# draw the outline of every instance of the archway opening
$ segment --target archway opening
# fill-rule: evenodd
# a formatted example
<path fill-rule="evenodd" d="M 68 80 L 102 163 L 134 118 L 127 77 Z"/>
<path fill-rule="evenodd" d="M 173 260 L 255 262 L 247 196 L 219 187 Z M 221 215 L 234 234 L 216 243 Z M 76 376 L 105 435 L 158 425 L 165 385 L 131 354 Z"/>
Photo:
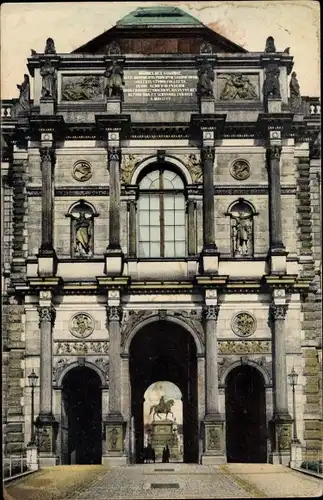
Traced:
<path fill-rule="evenodd" d="M 155 453 L 156 460 L 159 461 L 163 459 L 163 452 L 166 445 L 168 446 L 170 456 L 169 457 L 170 461 L 183 462 L 183 409 L 182 394 L 180 390 L 174 383 L 166 381 L 159 381 L 150 385 L 144 393 L 144 448 L 151 446 Z"/>
<path fill-rule="evenodd" d="M 247 365 L 242 365 L 233 369 L 228 375 L 226 381 L 225 397 L 226 403 L 226 438 L 227 458 L 228 462 L 249 463 L 265 463 L 267 459 L 266 418 L 265 386 L 263 377 L 257 368 Z"/>
<path fill-rule="evenodd" d="M 183 435 L 182 456 L 173 461 L 198 462 L 198 429 L 197 406 L 197 365 L 196 346 L 191 334 L 178 325 L 165 321 L 160 321 L 149 324 L 137 332 L 130 345 L 131 408 L 134 423 L 133 434 L 133 446 L 132 453 L 137 464 L 142 462 L 145 443 L 144 432 L 144 393 L 150 385 L 160 381 L 171 382 L 177 386 L 182 396 L 182 412 L 183 416 L 182 431 Z M 162 422 L 166 415 L 162 414 Z M 168 419 L 174 419 L 169 414 Z"/>
<path fill-rule="evenodd" d="M 62 462 L 65 464 L 101 464 L 102 446 L 101 401 L 101 382 L 97 373 L 93 370 L 87 367 L 76 367 L 68 372 L 65 376 L 62 383 L 63 388 L 62 393 L 62 419 L 61 423 L 62 443 Z"/>

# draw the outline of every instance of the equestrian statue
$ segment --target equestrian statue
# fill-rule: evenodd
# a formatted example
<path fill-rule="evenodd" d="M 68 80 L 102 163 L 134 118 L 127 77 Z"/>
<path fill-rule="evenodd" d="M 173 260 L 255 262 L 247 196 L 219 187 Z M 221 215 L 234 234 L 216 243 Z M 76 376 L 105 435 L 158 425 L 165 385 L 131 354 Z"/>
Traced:
<path fill-rule="evenodd" d="M 166 415 L 165 420 L 167 420 L 167 417 L 169 413 L 171 414 L 174 419 L 174 415 L 170 408 L 174 405 L 174 400 L 171 399 L 167 401 L 165 401 L 164 396 L 161 396 L 159 403 L 156 405 L 152 405 L 150 409 L 150 415 L 151 415 L 153 411 L 153 422 L 155 419 L 155 415 L 157 415 L 161 420 L 160 414 L 164 414 Z"/>

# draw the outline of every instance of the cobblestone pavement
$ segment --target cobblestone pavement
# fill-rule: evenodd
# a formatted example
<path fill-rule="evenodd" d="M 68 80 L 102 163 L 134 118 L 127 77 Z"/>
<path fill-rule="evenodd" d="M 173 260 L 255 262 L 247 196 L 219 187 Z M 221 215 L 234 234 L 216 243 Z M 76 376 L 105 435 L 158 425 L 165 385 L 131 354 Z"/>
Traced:
<path fill-rule="evenodd" d="M 136 465 L 111 469 L 101 474 L 92 484 L 68 497 L 69 500 L 97 500 L 132 499 L 144 499 L 159 498 L 163 499 L 208 498 L 244 498 L 257 497 L 256 491 L 249 488 L 244 488 L 242 482 L 238 484 L 232 476 L 223 471 L 219 467 L 188 464 L 158 464 Z"/>
<path fill-rule="evenodd" d="M 261 464 L 228 464 L 224 466 L 205 466 L 190 464 L 171 464 L 153 464 L 118 467 L 102 472 L 92 483 L 68 496 L 68 500 L 103 500 L 163 498 L 171 499 L 200 498 L 221 498 L 302 497 L 316 497 L 322 495 L 322 481 L 279 465 Z"/>

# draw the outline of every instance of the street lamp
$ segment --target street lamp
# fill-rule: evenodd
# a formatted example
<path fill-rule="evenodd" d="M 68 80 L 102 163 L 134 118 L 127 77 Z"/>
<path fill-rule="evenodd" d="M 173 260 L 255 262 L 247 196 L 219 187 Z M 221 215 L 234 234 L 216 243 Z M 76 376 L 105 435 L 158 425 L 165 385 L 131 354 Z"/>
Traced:
<path fill-rule="evenodd" d="M 300 442 L 297 438 L 296 421 L 296 415 L 295 394 L 295 385 L 297 385 L 298 375 L 295 371 L 293 366 L 291 371 L 288 375 L 289 384 L 292 386 L 293 396 L 293 442 Z"/>
<path fill-rule="evenodd" d="M 36 387 L 38 378 L 37 374 L 33 371 L 35 370 L 33 368 L 32 371 L 28 377 L 29 385 L 31 388 L 31 397 L 32 395 L 31 404 L 31 436 L 30 440 L 29 445 L 34 445 L 35 443 L 34 422 L 34 388 Z"/>

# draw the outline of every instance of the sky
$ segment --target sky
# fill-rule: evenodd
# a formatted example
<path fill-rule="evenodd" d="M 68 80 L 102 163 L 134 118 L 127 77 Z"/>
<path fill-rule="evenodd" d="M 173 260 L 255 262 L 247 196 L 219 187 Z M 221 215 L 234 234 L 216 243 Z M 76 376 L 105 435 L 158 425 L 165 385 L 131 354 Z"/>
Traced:
<path fill-rule="evenodd" d="M 199 1 L 191 2 L 185 1 L 149 2 L 87 2 L 3 3 L 1 11 L 1 95 L 3 100 L 19 96 L 16 85 L 21 84 L 26 68 L 27 58 L 31 56 L 30 48 L 43 53 L 47 37 L 52 37 L 55 41 L 57 53 L 68 53 L 72 51 L 115 25 L 117 21 L 138 7 L 155 5 L 173 5 L 179 7 L 222 35 L 252 52 L 264 51 L 267 36 L 274 36 L 277 51 L 282 51 L 287 47 L 291 47 L 290 53 L 294 58 L 294 70 L 297 74 L 302 96 L 320 96 L 320 6 L 318 1 L 310 0 L 215 1 Z"/>

